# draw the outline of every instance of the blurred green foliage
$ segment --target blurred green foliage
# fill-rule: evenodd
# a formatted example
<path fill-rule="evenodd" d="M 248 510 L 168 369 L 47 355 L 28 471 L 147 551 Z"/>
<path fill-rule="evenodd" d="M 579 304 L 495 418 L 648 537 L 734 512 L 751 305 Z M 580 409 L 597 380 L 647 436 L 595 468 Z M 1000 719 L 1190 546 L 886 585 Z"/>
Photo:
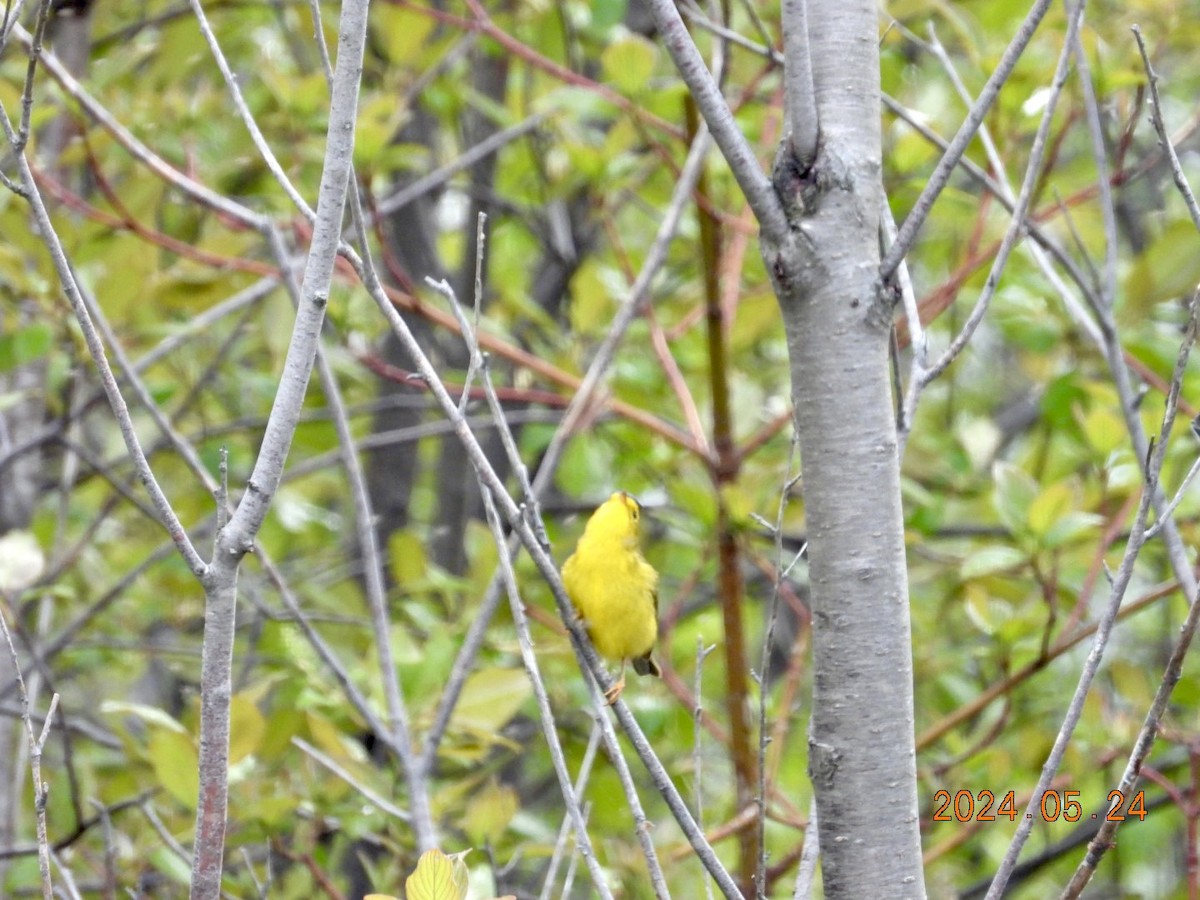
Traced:
<path fill-rule="evenodd" d="M 988 319 L 962 358 L 924 395 L 904 461 L 919 736 L 1010 677 L 996 699 L 919 746 L 931 895 L 944 895 L 992 873 L 1013 829 L 1009 822 L 932 822 L 936 791 L 1015 791 L 1021 800 L 1036 781 L 1088 642 L 1058 651 L 1108 598 L 1104 567 L 1116 568 L 1140 479 L 1102 356 L 1026 254 L 1010 263 Z M 355 157 L 375 198 L 468 149 L 459 123 L 468 109 L 504 126 L 550 114 L 533 134 L 497 155 L 485 330 L 564 373 L 582 373 L 644 260 L 686 155 L 682 86 L 657 42 L 629 32 L 620 2 L 497 7 L 493 21 L 522 46 L 518 55 L 463 26 L 470 12 L 454 4 L 443 19 L 420 5 L 377 3 L 374 8 Z M 139 799 L 186 848 L 193 825 L 201 592 L 180 562 L 169 554 L 150 561 L 167 537 L 129 497 L 145 502 L 104 407 L 77 419 L 64 433 L 90 451 L 66 469 L 60 443 L 48 445 L 41 500 L 30 528 L 51 560 L 50 576 L 17 599 L 20 625 L 44 641 L 82 619 L 48 666 L 66 716 L 98 725 L 108 740 L 78 734 L 45 762 L 52 841 L 108 805 Z M 34 125 L 63 114 L 80 130 L 58 165 L 85 172 L 93 187 L 81 202 L 57 202 L 54 219 L 82 280 L 135 360 L 169 337 L 183 342 L 141 372 L 156 401 L 215 473 L 218 448 L 228 447 L 233 492 L 240 493 L 254 460 L 286 352 L 292 308 L 280 291 L 199 331 L 192 320 L 260 277 L 244 262 L 271 265 L 260 237 L 158 179 L 39 74 Z M 705 820 L 714 829 L 734 816 L 730 762 L 720 741 L 725 688 L 719 653 L 699 675 L 706 711 L 718 726 L 693 756 L 696 647 L 723 639 L 713 586 L 716 517 L 709 463 L 671 435 L 686 431 L 685 409 L 654 346 L 657 338 L 674 362 L 705 427 L 712 427 L 696 207 L 690 206 L 654 289 L 653 320 L 635 323 L 621 349 L 607 390 L 663 427 L 607 411 L 571 443 L 548 504 L 548 531 L 561 560 L 582 529 L 583 512 L 618 486 L 640 495 L 651 513 L 647 556 L 658 569 L 671 684 L 633 683 L 625 696 L 685 795 L 704 797 Z M 398 894 L 417 855 L 406 825 L 369 802 L 292 742 L 302 738 L 379 796 L 406 806 L 406 788 L 256 562 L 247 560 L 238 622 L 227 891 L 249 897 L 273 853 L 271 897 L 313 897 L 322 871 L 339 883 L 357 856 L 375 890 Z M 1084 42 L 1119 183 L 1116 302 L 1126 352 L 1149 373 L 1169 377 L 1185 316 L 1181 300 L 1200 278 L 1200 240 L 1162 164 L 1140 92 L 1144 76 L 1128 26 L 1138 22 L 1154 54 L 1170 126 L 1195 144 L 1200 16 L 1186 2 L 1091 4 Z M 276 185 L 238 118 L 192 19 L 175 3 L 124 0 L 96 4 L 86 89 L 156 154 L 211 188 L 276 217 L 296 248 L 304 247 L 304 222 Z M 502 888 L 534 889 L 564 816 L 506 607 L 502 605 L 439 750 L 432 802 L 448 851 L 470 847 L 473 878 L 513 865 Z M 327 397 L 315 381 L 289 467 L 260 540 L 304 610 L 378 711 L 385 707 Z M 789 461 L 789 374 L 782 325 L 751 236 L 728 327 L 736 441 L 751 447 L 728 488 L 748 583 L 745 603 L 756 671 L 772 593 L 773 522 Z M 407 510 L 408 523 L 385 547 L 391 575 L 391 640 L 417 741 L 429 724 L 498 557 L 489 534 L 476 522 L 462 536 L 468 567 L 453 576 L 427 552 L 438 504 L 436 437 L 411 446 L 425 463 Z M 322 159 L 327 92 L 305 4 L 211 3 L 207 11 L 249 104 L 286 173 L 313 203 Z M 0 192 L 0 372 L 41 365 L 49 425 L 95 390 L 94 373 L 23 203 Z M 1062 772 L 1089 815 L 1105 808 L 1178 629 L 1184 602 L 1170 591 L 1123 618 Z M 1009 219 L 965 176 L 954 177 L 908 258 L 919 299 L 958 281 L 957 300 L 929 324 L 935 348 L 959 328 L 977 296 Z M 800 601 L 767 700 L 771 726 L 770 863 L 795 860 L 810 789 L 805 776 L 808 625 Z M 1081 91 L 1072 81 L 1055 116 L 1054 148 L 1034 206 L 1042 226 L 1077 259 L 1101 268 L 1106 248 Z M 931 27 L 976 93 L 988 77 L 1024 11 L 1010 3 L 889 3 L 888 13 L 923 39 Z M 1179 896 L 1184 884 L 1184 830 L 1195 821 L 1172 802 L 1128 823 L 1101 873 L 1128 895 Z M 587 693 L 546 590 L 524 558 L 517 561 L 537 651 L 574 772 L 592 730 Z M 987 120 L 1010 183 L 1017 185 L 1061 44 L 1064 12 L 1056 5 Z M 331 300 L 327 345 L 358 439 L 369 436 L 378 381 L 360 362 L 361 348 L 379 346 L 386 326 L 344 271 Z M 939 62 L 881 19 L 883 89 L 944 137 L 955 132 L 965 112 Z M 597 761 L 585 797 L 599 859 L 624 897 L 650 896 L 633 825 L 611 764 Z M 582 196 L 598 234 L 557 312 L 531 302 L 549 205 Z M 120 887 L 181 896 L 188 871 L 135 804 L 112 812 L 112 851 Z M 748 50 L 730 48 L 727 92 L 766 165 L 779 132 L 778 72 Z M 1199 674 L 1191 663 L 1151 765 L 1193 803 Z M 884 182 L 902 219 L 940 155 L 905 123 L 886 114 Z M 199 546 L 208 546 L 213 500 L 135 409 L 156 473 Z M 714 158 L 706 200 L 720 217 L 727 249 L 750 225 L 727 167 Z M 442 196 L 445 223 L 433 241 L 449 267 L 465 253 L 464 177 Z M 502 104 L 471 91 L 469 51 L 510 56 L 510 83 Z M 67 863 L 82 884 L 104 877 L 105 837 L 94 824 L 73 841 Z M 683 837 L 635 765 L 663 860 L 691 857 Z M 1127 605 L 1156 591 L 1171 576 L 1159 546 L 1143 552 Z M 1083 847 L 1050 862 L 1024 884 L 1020 896 L 1047 896 L 1066 880 Z M 12 115 L 26 60 L 11 45 L 0 60 L 0 99 Z M 1173 491 L 1197 453 L 1187 434 L 1170 443 L 1164 483 Z M 693 860 L 667 866 L 676 896 L 700 896 L 701 871 Z M 502 364 L 505 386 L 569 394 L 561 384 Z M 429 147 L 395 139 L 420 108 L 438 137 Z M 38 877 L 30 859 L 7 866 L 1 893 L 28 889 Z M 518 437 L 531 466 L 550 440 L 551 425 L 525 426 Z M 797 496 L 783 517 L 786 563 L 805 530 Z M 1074 826 L 1038 823 L 1028 854 L 1073 834 Z M 1151 384 L 1141 410 L 1146 428 L 1156 432 L 1162 392 Z M 1190 544 L 1200 505 L 1193 489 L 1177 510 Z M 336 5 L 323 4 L 325 39 L 336 48 Z M 732 26 L 755 41 L 758 34 L 739 6 Z M 758 4 L 758 14 L 776 36 L 776 4 Z M 779 871 L 772 896 L 786 896 L 794 867 Z M 1190 368 L 1182 397 L 1194 404 L 1199 377 Z M 803 564 L 789 587 L 803 598 Z"/>

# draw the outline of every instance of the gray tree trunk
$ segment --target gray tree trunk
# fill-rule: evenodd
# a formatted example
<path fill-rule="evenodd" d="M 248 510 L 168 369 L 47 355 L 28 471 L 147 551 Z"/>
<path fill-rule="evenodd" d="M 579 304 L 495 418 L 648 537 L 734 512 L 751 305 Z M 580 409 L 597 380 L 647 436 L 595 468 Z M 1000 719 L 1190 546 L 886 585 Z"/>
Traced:
<path fill-rule="evenodd" d="M 815 154 L 806 164 L 787 141 L 773 178 L 791 228 L 782 238 L 764 234 L 762 249 L 784 316 L 791 362 L 792 390 L 801 456 L 811 575 L 815 680 L 809 766 L 817 801 L 825 897 L 924 897 L 917 804 L 910 630 L 896 429 L 888 360 L 891 308 L 879 286 L 879 215 L 882 204 L 878 12 L 872 0 L 807 0 L 807 24 L 817 135 Z M 792 138 L 807 129 L 812 134 L 812 123 L 792 122 Z M 788 66 L 800 64 L 788 45 Z"/>

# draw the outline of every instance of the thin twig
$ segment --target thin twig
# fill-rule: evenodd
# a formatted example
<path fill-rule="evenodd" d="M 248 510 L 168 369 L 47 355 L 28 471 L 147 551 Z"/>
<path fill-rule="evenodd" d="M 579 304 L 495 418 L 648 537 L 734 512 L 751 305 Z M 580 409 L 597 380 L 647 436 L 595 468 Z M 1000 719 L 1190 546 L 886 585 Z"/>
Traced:
<path fill-rule="evenodd" d="M 797 869 L 797 875 L 793 891 L 793 900 L 808 900 L 812 896 L 817 863 L 819 859 L 819 827 L 816 801 L 815 796 L 810 804 L 808 826 L 805 831 L 803 847 Z"/>
<path fill-rule="evenodd" d="M 1043 274 L 1055 289 L 1069 315 L 1083 330 L 1097 347 L 1104 343 L 1099 327 L 1064 281 L 1051 263 L 1051 257 L 1066 269 L 1093 309 L 1101 300 L 1093 296 L 1077 267 L 1035 222 L 1029 221 L 1029 235 L 1035 239 L 1031 242 L 1023 243 Z M 979 137 L 995 176 L 988 183 L 988 188 L 1010 212 L 1015 211 L 1017 199 L 1008 182 L 1004 161 L 992 138 L 988 126 L 984 122 L 979 129 Z M 949 55 L 938 39 L 931 23 L 928 50 L 939 60 L 959 95 L 969 107 L 973 101 Z M 1107 179 L 1100 179 L 1107 186 Z M 914 34 L 909 39 L 917 40 Z"/>
<path fill-rule="evenodd" d="M 51 849 L 50 859 L 60 877 L 58 890 L 64 893 L 69 900 L 83 900 L 82 896 L 71 872 L 64 864 L 59 854 Z"/>
<path fill-rule="evenodd" d="M 49 785 L 42 780 L 40 763 L 43 750 L 59 700 L 59 694 L 53 694 L 40 734 L 35 737 L 30 712 L 30 702 L 22 672 L 20 660 L 12 640 L 3 609 L 0 609 L 0 627 L 11 658 L 18 687 L 22 710 L 21 718 L 26 731 L 30 766 L 33 782 L 38 855 L 43 896 L 44 900 L 53 900 L 54 891 L 50 870 L 50 846 L 47 833 L 46 819 Z"/>
<path fill-rule="evenodd" d="M 696 134 L 657 233 L 626 299 L 616 314 L 608 332 L 598 348 L 558 430 L 552 438 L 543 457 L 556 464 L 567 442 L 589 409 L 594 396 L 630 326 L 649 297 L 651 283 L 665 262 L 668 248 L 675 236 L 684 205 L 689 201 L 700 175 L 708 147 L 708 129 L 701 126 Z M 547 467 L 544 460 L 538 477 Z"/>
<path fill-rule="evenodd" d="M 571 815 L 566 815 L 563 819 L 547 870 L 539 900 L 549 900 L 557 874 L 557 870 L 566 851 L 566 846 L 573 831 Z M 581 798 L 584 794 L 601 738 L 601 724 L 595 720 L 574 785 L 575 796 Z M 586 826 L 588 809 L 585 804 L 583 818 Z M 571 896 L 565 887 L 562 896 Z M 571 854 L 571 863 L 577 858 L 577 854 Z"/>
<path fill-rule="evenodd" d="M 231 678 L 237 572 L 243 555 L 251 550 L 279 485 L 313 367 L 329 295 L 351 173 L 357 105 L 367 26 L 367 0 L 345 0 L 341 7 L 339 26 L 340 43 L 329 107 L 329 117 L 313 235 L 300 289 L 300 299 L 280 382 L 249 482 L 226 528 L 219 533 L 212 567 L 203 577 L 207 605 L 201 671 L 200 786 L 191 887 L 193 900 L 212 900 L 219 894 L 224 852 L 227 805 Z M 422 816 L 413 815 L 419 839 L 432 843 L 432 836 L 421 832 Z M 394 715 L 390 724 L 393 734 L 401 733 L 405 723 Z"/>
<path fill-rule="evenodd" d="M 43 49 L 43 43 L 52 7 L 52 0 L 39 0 L 34 31 L 28 53 L 29 58 L 24 85 L 21 96 L 21 117 L 17 132 L 17 139 L 12 142 L 12 151 L 17 154 L 23 153 L 28 141 L 33 105 L 33 88 L 38 61 Z"/>
<path fill-rule="evenodd" d="M 1147 529 L 1146 536 L 1147 540 L 1154 538 L 1159 533 L 1170 518 L 1182 500 L 1190 484 L 1200 469 L 1200 457 L 1192 463 L 1192 464 L 1166 509 L 1159 516 L 1152 526 Z M 1197 302 L 1194 296 L 1193 303 Z"/>
<path fill-rule="evenodd" d="M 594 397 L 630 326 L 648 300 L 650 284 L 665 263 L 668 248 L 675 235 L 684 206 L 695 187 L 708 145 L 706 130 L 701 128 L 693 141 L 666 213 L 627 298 L 595 353 L 586 373 L 542 456 L 535 478 L 529 484 L 525 466 L 514 446 L 507 448 L 510 463 L 521 484 L 526 522 L 531 526 L 541 547 L 548 547 L 537 509 L 538 499 L 549 486 L 568 442 L 590 408 Z M 475 655 L 482 643 L 487 626 L 502 596 L 498 571 L 490 582 L 450 673 L 424 746 L 423 754 L 428 765 L 447 725 Z M 385 307 L 379 297 L 382 287 L 374 273 L 369 271 L 364 278 L 365 284 L 395 328 L 403 322 L 388 303 Z M 485 392 L 502 435 L 503 413 L 492 399 L 494 392 Z M 509 546 L 515 548 L 518 539 L 515 535 Z M 479 335 L 474 335 L 469 340 L 479 341 Z M 485 381 L 491 377 L 485 367 Z"/>
<path fill-rule="evenodd" d="M 550 587 L 561 616 L 571 636 L 573 647 L 581 662 L 606 689 L 611 686 L 611 679 L 591 645 L 564 590 L 558 570 L 534 528 L 528 522 L 523 510 L 509 495 L 482 448 L 457 409 L 457 404 L 442 385 L 432 364 L 406 323 L 391 303 L 374 273 L 364 272 L 365 286 L 404 349 L 414 361 L 444 416 L 451 421 L 480 479 L 531 556 L 540 574 Z M 698 827 L 667 773 L 624 703 L 619 700 L 614 708 L 619 722 L 648 771 L 655 786 L 664 799 L 705 868 L 712 874 L 727 897 L 740 897 L 740 892 Z"/>
<path fill-rule="evenodd" d="M 450 162 L 402 187 L 379 201 L 376 205 L 376 216 L 390 215 L 441 186 L 456 174 L 469 168 L 476 163 L 537 128 L 545 122 L 550 113 L 535 113 L 521 122 L 494 133 L 467 150 Z"/>
<path fill-rule="evenodd" d="M 208 45 L 219 70 L 223 78 L 237 114 L 242 121 L 268 170 L 296 207 L 311 221 L 316 221 L 316 213 L 290 181 L 261 131 L 242 94 L 237 78 L 232 71 L 209 24 L 199 0 L 189 0 L 189 4 L 205 41 Z"/>
<path fill-rule="evenodd" d="M 400 684 L 391 644 L 391 624 L 384 581 L 384 562 L 378 546 L 374 510 L 361 462 L 354 445 L 354 439 L 337 379 L 318 340 L 316 351 L 316 366 L 337 435 L 341 460 L 348 481 L 355 514 L 355 533 L 362 560 L 365 591 L 374 634 L 374 643 L 380 670 L 379 676 L 389 716 L 390 746 L 398 755 L 409 789 L 410 805 L 413 811 L 413 826 L 418 838 L 419 849 L 423 852 L 437 845 L 436 833 L 429 808 L 428 770 L 413 749 L 410 719 Z M 284 283 L 299 309 L 302 293 L 286 267 L 282 241 L 274 228 L 268 231 L 269 243 L 284 273 Z M 364 259 L 370 260 L 365 240 L 363 244 Z"/>
<path fill-rule="evenodd" d="M 1086 52 L 1080 32 L 1074 34 L 1076 64 L 1079 82 L 1083 91 L 1084 105 L 1093 157 L 1097 162 L 1099 177 L 1097 181 L 1105 242 L 1105 254 L 1104 275 L 1100 282 L 1103 303 L 1110 307 L 1116 299 L 1113 295 L 1116 289 L 1119 240 L 1115 207 L 1110 180 L 1107 176 L 1105 136 L 1101 120 L 1101 111 L 1092 80 Z"/>
<path fill-rule="evenodd" d="M 669 896 L 664 875 L 650 836 L 649 823 L 644 813 L 630 772 L 607 717 L 598 716 L 602 739 L 624 790 L 635 824 L 635 829 L 646 860 L 652 885 L 659 900 L 666 900 Z M 492 387 L 490 378 L 485 377 L 484 384 L 485 393 L 513 468 L 519 475 L 525 496 L 536 502 L 515 442 L 505 422 L 502 409 Z M 505 581 L 511 605 L 517 602 L 514 583 L 510 586 L 511 555 L 500 531 L 491 496 L 485 489 L 485 503 L 492 503 L 488 519 L 496 518 L 493 534 L 500 557 L 500 569 Z M 474 338 L 475 330 L 462 312 L 453 291 L 446 282 L 434 283 L 430 284 L 446 295 L 459 316 L 463 335 L 470 353 L 474 357 L 480 356 L 477 343 Z M 533 522 L 540 524 L 540 516 L 529 517 L 530 510 L 523 508 L 525 524 L 538 535 L 540 550 L 549 550 L 544 534 Z M 597 709 L 604 710 L 598 694 L 593 694 Z M 477 252 L 482 256 L 483 246 L 480 241 Z M 545 727 L 553 728 L 552 719 Z"/>
<path fill-rule="evenodd" d="M 788 233 L 788 224 L 779 198 L 722 96 L 718 85 L 707 68 L 683 22 L 673 0 L 648 0 L 659 33 L 689 91 L 757 219 L 763 232 L 779 240 Z"/>
<path fill-rule="evenodd" d="M 101 339 L 59 237 L 38 189 L 25 154 L 17 152 L 14 157 L 20 179 L 38 227 L 38 233 L 51 258 L 62 288 L 82 332 L 91 357 L 98 370 L 103 388 L 139 478 L 150 495 L 160 522 L 171 538 L 191 571 L 198 577 L 203 577 L 208 567 L 195 549 L 151 468 L 136 432 L 128 406 L 119 388 Z M 15 138 L 7 112 L 0 102 L 0 123 L 11 145 Z"/>
<path fill-rule="evenodd" d="M 1099 622 L 1090 651 L 1082 669 L 1069 706 L 1026 809 L 989 889 L 986 900 L 996 900 L 1002 895 L 1016 865 L 1020 853 L 1037 817 L 1038 805 L 1058 770 L 1074 730 L 1082 714 L 1086 698 L 1099 667 L 1126 591 L 1133 576 L 1136 561 L 1145 542 L 1147 518 L 1155 496 L 1155 491 L 1175 417 L 1179 395 L 1191 348 L 1196 339 L 1200 305 L 1192 304 L 1189 324 L 1179 350 L 1156 446 L 1147 463 L 1147 473 L 1139 506 L 1120 566 L 1114 576 L 1108 604 Z M 1160 685 L 1160 695 L 1165 685 Z"/>
<path fill-rule="evenodd" d="M 1152 66 L 1147 53 L 1141 31 L 1136 24 L 1131 26 L 1148 79 L 1152 104 L 1151 113 L 1152 122 L 1161 145 L 1169 162 L 1173 179 L 1186 205 L 1195 227 L 1200 231 L 1200 207 L 1187 179 L 1175 148 L 1166 131 L 1161 101 L 1158 90 L 1158 76 Z"/>
<path fill-rule="evenodd" d="M 792 492 L 801 479 L 801 473 L 790 475 L 795 466 L 798 449 L 798 435 L 794 434 L 789 446 L 784 482 L 781 486 L 773 529 L 776 559 L 776 576 L 773 582 L 767 625 L 763 638 L 759 677 L 759 711 L 758 782 L 758 818 L 757 822 L 759 855 L 756 865 L 755 879 L 758 897 L 766 897 L 766 878 L 767 856 L 765 827 L 766 823 L 767 791 L 766 754 L 771 735 L 768 725 L 767 698 L 770 686 L 770 667 L 775 631 L 778 619 L 780 588 L 790 569 L 784 567 L 783 522 Z M 794 557 L 792 564 L 805 552 L 803 547 Z"/>
<path fill-rule="evenodd" d="M 318 763 L 340 778 L 357 791 L 369 802 L 388 815 L 405 822 L 411 822 L 411 815 L 406 811 L 396 806 L 371 788 L 364 784 L 334 759 L 298 736 L 292 736 L 291 743 Z"/>
<path fill-rule="evenodd" d="M 554 724 L 554 716 L 533 650 L 523 603 L 508 554 L 504 550 L 505 543 L 498 512 L 491 490 L 480 484 L 487 520 L 497 546 L 500 550 L 499 564 L 505 589 L 516 628 L 522 660 L 531 683 L 539 711 L 539 718 L 558 782 L 561 795 L 574 826 L 576 837 L 598 895 L 611 900 L 612 896 L 603 873 L 592 849 L 585 822 L 570 776 Z"/>
<path fill-rule="evenodd" d="M 1061 52 L 1047 98 L 1043 115 L 1033 141 L 1022 186 L 1012 215 L 1012 219 L 994 259 L 989 274 L 979 298 L 963 327 L 940 357 L 922 373 L 920 383 L 924 386 L 936 379 L 958 356 L 970 340 L 984 316 L 996 291 L 1010 254 L 1025 231 L 1025 219 L 1037 185 L 1055 108 L 1067 80 L 1074 48 L 1074 38 L 1081 25 L 1084 6 L 1082 2 L 1077 5 L 1069 22 L 1067 39 Z M 893 253 L 904 231 L 903 225 L 893 248 Z"/>
<path fill-rule="evenodd" d="M 880 265 L 881 280 L 887 282 L 897 269 L 900 259 L 906 255 L 933 206 L 999 93 L 1051 5 L 1050 0 L 1036 0 L 981 92 L 974 105 L 932 173 L 914 206 L 900 228 L 890 251 Z"/>
<path fill-rule="evenodd" d="M 191 865 L 192 859 L 191 855 L 183 845 L 179 843 L 169 829 L 161 819 L 151 804 L 148 801 L 139 805 L 143 813 L 160 839 L 170 852 L 186 864 Z"/>
<path fill-rule="evenodd" d="M 697 635 L 697 641 L 693 691 L 695 702 L 693 710 L 693 747 L 692 752 L 695 816 L 697 822 L 703 828 L 703 785 L 702 722 L 704 713 L 702 702 L 703 693 L 702 686 L 702 676 L 704 660 L 717 648 L 715 644 L 704 647 L 703 636 Z M 713 895 L 710 882 L 706 879 L 705 886 L 706 897 L 712 900 Z"/>
<path fill-rule="evenodd" d="M 43 66 L 59 85 L 66 95 L 74 100 L 105 130 L 136 159 L 168 183 L 207 207 L 259 231 L 270 221 L 268 217 L 230 199 L 184 174 L 153 152 L 88 92 L 52 52 L 43 51 L 39 57 Z M 12 29 L 18 41 L 27 48 L 32 45 L 32 36 L 19 24 Z"/>

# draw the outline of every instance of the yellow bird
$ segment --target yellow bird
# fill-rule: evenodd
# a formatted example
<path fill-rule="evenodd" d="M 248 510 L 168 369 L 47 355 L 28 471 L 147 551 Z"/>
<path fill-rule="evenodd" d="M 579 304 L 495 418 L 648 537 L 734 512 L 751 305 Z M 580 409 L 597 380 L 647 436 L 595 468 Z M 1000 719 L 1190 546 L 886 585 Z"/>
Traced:
<path fill-rule="evenodd" d="M 562 576 L 567 593 L 584 624 L 598 653 L 607 659 L 620 662 L 620 674 L 616 683 L 605 694 L 607 704 L 612 705 L 625 687 L 625 664 L 631 660 L 638 675 L 662 675 L 651 655 L 657 636 L 657 572 L 641 555 L 638 538 L 641 507 L 635 498 L 623 491 L 615 493 L 596 510 L 589 520 L 573 554 L 563 565 Z"/>

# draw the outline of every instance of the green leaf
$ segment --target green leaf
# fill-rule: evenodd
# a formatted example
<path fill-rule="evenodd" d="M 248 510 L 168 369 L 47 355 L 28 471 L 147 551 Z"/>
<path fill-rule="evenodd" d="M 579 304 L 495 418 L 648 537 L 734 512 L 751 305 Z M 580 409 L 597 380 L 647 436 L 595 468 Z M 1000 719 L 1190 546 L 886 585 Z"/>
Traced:
<path fill-rule="evenodd" d="M 421 539 L 411 531 L 397 531 L 390 537 L 388 547 L 391 570 L 398 586 L 412 587 L 424 583 L 427 577 L 428 563 L 425 547 Z"/>
<path fill-rule="evenodd" d="M 591 25 L 598 30 L 606 31 L 621 22 L 627 9 L 628 0 L 594 0 L 591 4 Z"/>
<path fill-rule="evenodd" d="M 1110 409 L 1102 407 L 1092 408 L 1083 418 L 1082 427 L 1086 440 L 1098 453 L 1105 456 L 1126 443 L 1128 439 L 1123 420 Z"/>
<path fill-rule="evenodd" d="M 1011 612 L 1007 605 L 992 598 L 985 588 L 978 584 L 972 584 L 967 588 L 964 607 L 968 617 L 978 630 L 987 635 L 993 635 L 1000 626 L 1010 618 Z"/>
<path fill-rule="evenodd" d="M 468 884 L 468 872 L 460 854 L 451 857 L 434 848 L 421 855 L 415 871 L 406 879 L 405 886 L 407 900 L 465 900 Z"/>
<path fill-rule="evenodd" d="M 1071 511 L 1056 521 L 1043 537 L 1043 544 L 1047 547 L 1053 548 L 1066 544 L 1099 528 L 1104 523 L 1104 518 L 1098 514 L 1081 511 Z"/>
<path fill-rule="evenodd" d="M 151 731 L 147 752 L 159 782 L 166 791 L 182 805 L 189 809 L 195 809 L 199 787 L 198 760 L 195 746 L 190 736 L 173 730 L 158 728 Z"/>
<path fill-rule="evenodd" d="M 495 846 L 501 841 L 510 823 L 520 807 L 520 801 L 514 787 L 490 779 L 486 784 L 472 792 L 463 824 L 464 831 L 473 842 Z"/>
<path fill-rule="evenodd" d="M 105 701 L 100 706 L 100 712 L 106 715 L 110 714 L 134 716 L 153 728 L 169 730 L 184 735 L 188 733 L 184 726 L 166 712 L 158 708 L 136 703 L 117 701 Z"/>
<path fill-rule="evenodd" d="M 510 721 L 531 694 L 531 687 L 524 669 L 514 668 L 481 669 L 469 677 L 464 686 L 461 698 L 452 720 L 455 726 L 489 735 L 498 733 L 502 727 Z"/>
<path fill-rule="evenodd" d="M 374 4 L 370 11 L 370 33 L 372 45 L 390 62 L 398 65 L 411 66 L 420 58 L 421 51 L 427 47 L 436 22 L 432 16 L 422 14 L 413 10 L 390 4 Z"/>
<path fill-rule="evenodd" d="M 1074 503 L 1072 492 L 1066 483 L 1058 482 L 1041 491 L 1028 508 L 1027 521 L 1029 530 L 1038 538 L 1044 538 L 1054 524 L 1070 511 Z"/>
<path fill-rule="evenodd" d="M 181 858 L 174 850 L 163 847 L 156 847 L 150 854 L 150 861 L 154 869 L 182 888 L 186 888 L 190 884 L 191 874 L 191 869 L 187 860 Z"/>
<path fill-rule="evenodd" d="M 377 96 L 361 103 L 356 127 L 354 153 L 355 165 L 361 168 L 377 165 L 381 153 L 390 144 L 407 114 L 407 110 L 402 106 L 397 106 L 394 96 Z"/>
<path fill-rule="evenodd" d="M 650 79 L 654 72 L 658 46 L 644 38 L 632 34 L 611 44 L 602 52 L 601 61 L 605 79 L 623 93 L 635 95 L 644 92 L 648 89 Z"/>
<path fill-rule="evenodd" d="M 1026 472 L 1011 464 L 1004 462 L 997 462 L 993 467 L 993 475 L 996 487 L 993 501 L 997 512 L 1003 524 L 1016 535 L 1027 534 L 1029 530 L 1027 520 L 1029 509 L 1038 493 L 1038 485 Z"/>
<path fill-rule="evenodd" d="M 963 581 L 1009 571 L 1019 568 L 1027 563 L 1028 555 L 1017 548 L 1005 546 L 994 546 L 985 548 L 970 554 L 964 561 L 959 570 Z"/>
<path fill-rule="evenodd" d="M 229 761 L 232 765 L 257 751 L 266 729 L 265 721 L 255 702 L 243 692 L 232 697 L 231 707 Z"/>
<path fill-rule="evenodd" d="M 1197 251 L 1196 229 L 1190 220 L 1178 219 L 1166 228 L 1138 258 L 1129 271 L 1122 286 L 1122 303 L 1118 310 L 1120 321 L 1127 322 L 1146 316 L 1154 305 L 1191 293 L 1200 279 L 1200 255 Z"/>
<path fill-rule="evenodd" d="M 7 371 L 45 356 L 52 345 L 53 335 L 49 324 L 35 323 L 17 330 L 10 334 L 0 335 L 0 371 Z"/>

